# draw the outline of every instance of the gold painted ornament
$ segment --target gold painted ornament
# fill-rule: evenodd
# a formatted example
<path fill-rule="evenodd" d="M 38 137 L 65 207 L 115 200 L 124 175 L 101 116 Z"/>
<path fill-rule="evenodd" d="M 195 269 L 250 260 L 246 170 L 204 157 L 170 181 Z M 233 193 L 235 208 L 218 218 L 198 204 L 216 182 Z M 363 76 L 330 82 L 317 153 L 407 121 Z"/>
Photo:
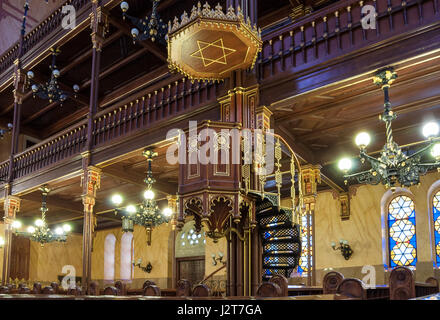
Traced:
<path fill-rule="evenodd" d="M 168 62 L 171 72 L 180 72 L 191 80 L 218 81 L 228 77 L 231 71 L 248 69 L 254 67 L 258 54 L 262 48 L 261 33 L 256 26 L 252 26 L 249 17 L 246 21 L 240 8 L 236 12 L 232 5 L 225 14 L 219 4 L 213 10 L 207 2 L 202 6 L 199 1 L 197 7 L 193 6 L 190 17 L 185 11 L 180 20 L 176 17 L 173 24 L 169 22 L 168 45 Z"/>

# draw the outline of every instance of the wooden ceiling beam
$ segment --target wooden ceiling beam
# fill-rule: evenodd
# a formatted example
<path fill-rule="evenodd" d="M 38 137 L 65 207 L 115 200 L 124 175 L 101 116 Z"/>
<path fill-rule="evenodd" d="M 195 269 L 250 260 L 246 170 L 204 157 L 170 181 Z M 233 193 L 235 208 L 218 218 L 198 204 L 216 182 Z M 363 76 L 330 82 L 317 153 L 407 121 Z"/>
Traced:
<path fill-rule="evenodd" d="M 121 169 L 110 167 L 106 167 L 101 170 L 103 170 L 103 174 L 128 183 L 144 188 L 146 188 L 146 184 L 143 182 L 143 178 L 137 175 L 128 172 Z M 154 184 L 153 188 L 158 191 L 166 195 L 172 195 L 177 192 L 177 188 L 172 186 L 171 184 L 164 183 L 157 180 Z"/>
<path fill-rule="evenodd" d="M 47 204 L 48 208 L 52 208 L 50 207 L 61 209 L 71 213 L 83 215 L 83 207 L 82 203 L 75 202 L 49 195 L 47 199 Z M 34 202 L 39 203 L 41 203 L 42 199 L 40 194 L 34 193 L 30 193 L 32 194 L 23 195 L 21 198 L 22 200 Z"/>
<path fill-rule="evenodd" d="M 328 132 L 333 130 L 350 128 L 359 126 L 359 125 L 376 119 L 377 121 L 378 114 L 373 114 L 355 120 L 351 120 L 347 119 L 345 123 L 339 124 L 334 126 L 330 126 L 322 129 L 317 129 L 310 133 L 297 136 L 297 140 L 298 139 L 302 141 L 307 140 L 312 140 L 320 137 Z M 410 102 L 410 103 L 398 106 L 393 108 L 393 111 L 401 115 L 432 107 L 437 105 L 440 98 L 440 95 L 437 95 L 424 99 Z"/>

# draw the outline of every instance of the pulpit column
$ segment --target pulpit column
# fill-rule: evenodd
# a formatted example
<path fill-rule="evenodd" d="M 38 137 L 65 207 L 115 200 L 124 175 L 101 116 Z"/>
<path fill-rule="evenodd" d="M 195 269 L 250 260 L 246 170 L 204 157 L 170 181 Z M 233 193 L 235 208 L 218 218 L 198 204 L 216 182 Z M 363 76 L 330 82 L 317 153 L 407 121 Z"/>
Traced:
<path fill-rule="evenodd" d="M 16 214 L 20 208 L 20 198 L 10 195 L 5 196 L 4 209 L 4 227 L 5 225 L 4 234 L 5 240 L 4 249 L 2 279 L 2 285 L 8 284 L 10 276 L 11 260 L 10 262 L 11 256 L 12 228 L 12 223 L 15 219 Z M 8 192 L 10 188 L 6 188 Z"/>
<path fill-rule="evenodd" d="M 83 170 L 83 174 L 81 182 L 83 189 L 82 200 L 84 207 L 83 237 L 83 263 L 82 286 L 83 290 L 88 290 L 91 279 L 91 259 L 94 230 L 96 226 L 96 218 L 93 212 L 96 196 L 96 190 L 100 187 L 101 169 L 91 166 L 89 166 Z M 83 157 L 83 164 L 85 159 L 89 157 Z"/>
<path fill-rule="evenodd" d="M 321 182 L 320 172 L 321 166 L 319 165 L 307 165 L 302 168 L 302 175 L 304 190 L 303 189 L 305 210 L 301 219 L 301 231 L 306 233 L 307 242 L 302 245 L 306 247 L 306 257 L 301 257 L 301 259 L 307 259 L 307 286 L 316 285 L 315 255 L 314 245 L 315 219 L 315 207 L 317 195 L 317 184 Z"/>

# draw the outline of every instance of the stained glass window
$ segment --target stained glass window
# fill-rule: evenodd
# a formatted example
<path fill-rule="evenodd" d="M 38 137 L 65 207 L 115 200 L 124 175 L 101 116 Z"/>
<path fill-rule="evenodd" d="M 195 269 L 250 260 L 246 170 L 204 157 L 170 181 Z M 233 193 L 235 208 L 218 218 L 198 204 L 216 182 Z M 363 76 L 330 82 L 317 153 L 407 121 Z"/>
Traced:
<path fill-rule="evenodd" d="M 416 242 L 415 217 L 415 211 L 414 202 L 408 196 L 396 196 L 391 202 L 388 209 L 388 223 L 389 239 L 390 261 L 390 266 L 393 268 L 397 266 L 416 266 L 417 258 L 416 250 L 417 246 Z"/>
<path fill-rule="evenodd" d="M 313 242 L 312 231 L 312 216 L 307 214 L 303 214 L 301 218 L 301 244 L 302 248 L 301 257 L 300 256 L 297 272 L 303 276 L 306 276 L 309 271 L 309 261 L 308 257 L 310 254 L 310 264 L 312 264 L 312 251 L 313 245 L 312 240 Z M 310 250 L 308 249 L 310 245 Z"/>
<path fill-rule="evenodd" d="M 439 266 L 440 264 L 440 191 L 435 194 L 433 201 L 433 207 L 434 235 L 435 247 L 437 266 Z"/>

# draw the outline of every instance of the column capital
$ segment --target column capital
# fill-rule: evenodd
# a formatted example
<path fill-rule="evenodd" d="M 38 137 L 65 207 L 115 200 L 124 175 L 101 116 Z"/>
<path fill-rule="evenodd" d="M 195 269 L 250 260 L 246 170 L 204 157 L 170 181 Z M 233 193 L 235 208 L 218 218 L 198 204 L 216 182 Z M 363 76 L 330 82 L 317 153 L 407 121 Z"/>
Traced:
<path fill-rule="evenodd" d="M 267 130 L 271 128 L 271 118 L 273 114 L 266 106 L 261 106 L 256 108 L 256 128 L 259 129 L 263 130 Z"/>
<path fill-rule="evenodd" d="M 17 212 L 19 212 L 20 208 L 21 199 L 20 198 L 16 196 L 9 195 L 5 198 L 4 205 L 4 220 L 6 224 L 12 223 L 12 222 L 15 218 Z"/>
<path fill-rule="evenodd" d="M 93 44 L 93 48 L 97 50 L 97 51 L 101 51 L 104 42 L 105 36 L 109 29 L 108 14 L 98 2 L 99 1 L 92 1 L 93 6 L 92 11 L 89 16 L 90 16 L 92 34 L 91 32 L 91 39 Z"/>
<path fill-rule="evenodd" d="M 102 170 L 99 168 L 93 166 L 92 166 L 87 167 L 83 172 L 83 174 L 81 178 L 81 185 L 83 188 L 83 200 L 84 202 L 84 197 L 90 197 L 95 198 L 96 196 L 96 190 L 100 188 L 101 176 Z"/>
<path fill-rule="evenodd" d="M 301 171 L 302 178 L 303 180 L 304 196 L 311 196 L 316 197 L 317 195 L 317 184 L 321 183 L 321 176 L 320 172 L 322 167 L 319 165 L 312 165 L 309 164 L 302 166 Z"/>

